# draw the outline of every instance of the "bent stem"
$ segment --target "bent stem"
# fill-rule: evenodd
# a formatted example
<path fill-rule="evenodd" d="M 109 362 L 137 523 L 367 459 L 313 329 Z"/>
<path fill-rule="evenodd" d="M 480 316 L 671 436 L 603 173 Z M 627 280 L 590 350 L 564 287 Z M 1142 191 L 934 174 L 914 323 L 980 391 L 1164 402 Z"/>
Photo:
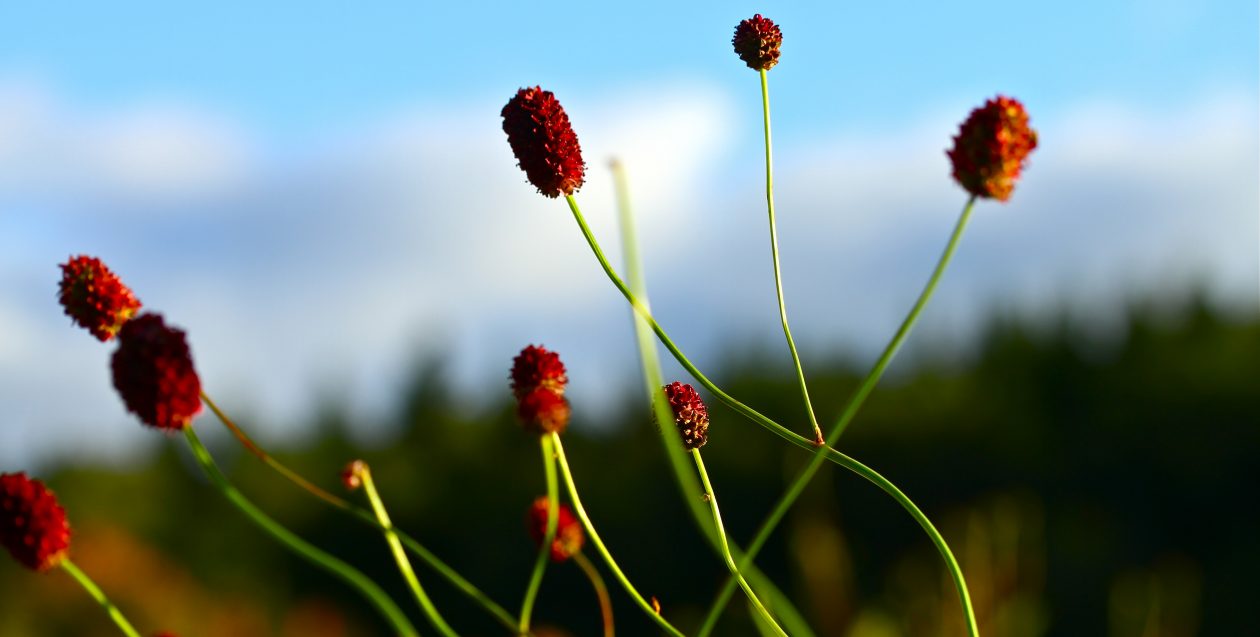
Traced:
<path fill-rule="evenodd" d="M 610 598 L 606 584 L 596 568 L 583 553 L 579 552 L 572 555 L 574 561 L 587 577 L 596 593 L 599 601 L 605 637 L 614 637 L 615 629 L 613 611 Z"/>
<path fill-rule="evenodd" d="M 555 465 L 556 461 L 553 440 L 558 444 L 558 435 L 540 435 L 540 447 L 543 459 L 548 498 L 548 515 L 546 528 L 526 591 L 517 628 L 518 632 L 523 633 L 529 631 L 534 604 L 550 554 L 558 526 L 558 485 Z"/>
<path fill-rule="evenodd" d="M 682 633 L 666 620 L 646 601 L 629 580 L 609 551 L 593 525 L 582 503 L 559 436 L 554 433 L 550 435 L 554 441 L 555 454 L 575 512 L 581 521 L 590 540 L 618 581 L 638 606 L 665 631 L 676 637 L 685 637 Z M 544 547 L 549 547 L 551 543 L 546 543 Z"/>
<path fill-rule="evenodd" d="M 810 399 L 801 361 L 789 326 L 782 283 L 773 192 L 773 182 L 771 128 L 769 96 L 766 70 L 762 68 L 759 72 L 760 77 L 763 113 L 766 174 L 766 197 L 769 222 L 771 250 L 774 276 L 779 313 L 784 334 L 793 362 L 807 414 L 813 429 L 816 444 L 823 445 L 825 441 Z"/>
<path fill-rule="evenodd" d="M 397 634 L 412 637 L 419 635 L 405 615 L 375 583 L 358 570 L 307 542 L 268 516 L 250 501 L 231 484 L 215 463 L 208 451 L 200 441 L 193 428 L 189 426 L 184 428 L 185 436 L 194 456 L 213 485 L 223 494 L 226 499 L 258 526 L 279 542 L 301 557 L 332 574 L 360 592 L 393 628 Z"/>
<path fill-rule="evenodd" d="M 68 558 L 63 558 L 58 565 L 76 580 L 105 611 L 121 631 L 129 637 L 141 637 L 140 633 L 135 629 L 122 613 L 109 599 L 98 585 L 84 572 Z"/>
<path fill-rule="evenodd" d="M 339 510 L 381 531 L 393 531 L 405 546 L 457 589 L 484 609 L 509 631 L 517 632 L 516 618 L 407 533 L 390 525 L 383 524 L 370 512 L 321 488 L 290 469 L 272 456 L 252 439 L 212 401 L 208 394 L 203 391 L 200 397 L 222 423 L 236 438 L 245 449 L 279 474 L 312 495 Z"/>

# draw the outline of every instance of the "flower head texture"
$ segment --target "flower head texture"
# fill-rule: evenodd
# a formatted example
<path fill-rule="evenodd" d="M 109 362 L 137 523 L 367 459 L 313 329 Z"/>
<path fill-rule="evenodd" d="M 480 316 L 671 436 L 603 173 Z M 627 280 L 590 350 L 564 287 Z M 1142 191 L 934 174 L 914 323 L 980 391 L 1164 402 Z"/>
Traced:
<path fill-rule="evenodd" d="M 54 494 L 38 480 L 34 480 L 19 472 L 14 474 L 0 474 L 0 542 L 12 555 L 16 561 L 33 570 L 42 571 L 56 566 L 68 553 L 70 538 L 70 530 L 64 510 L 59 504 Z"/>
<path fill-rule="evenodd" d="M 526 173 L 528 181 L 543 194 L 551 198 L 572 194 L 583 185 L 585 168 L 579 143 L 568 116 L 553 93 L 537 87 L 523 88 L 502 108 L 503 129 L 520 168 Z"/>
<path fill-rule="evenodd" d="M 585 542 L 584 528 L 567 504 L 559 503 L 557 514 L 557 528 L 555 537 L 551 547 L 551 559 L 555 562 L 563 562 L 581 550 Z M 533 503 L 527 517 L 527 528 L 530 536 L 536 546 L 540 546 L 545 536 L 548 519 L 549 502 L 547 496 L 539 496 Z"/>
<path fill-rule="evenodd" d="M 183 429 L 201 409 L 200 384 L 183 331 L 166 325 L 160 315 L 145 313 L 125 324 L 118 334 L 119 346 L 112 359 L 113 382 L 128 410 L 137 415 L 145 424 L 162 429 Z"/>
<path fill-rule="evenodd" d="M 1022 104 L 1014 99 L 999 95 L 973 111 L 961 126 L 952 149 L 947 152 L 953 167 L 953 178 L 965 189 L 974 196 L 1007 201 L 1031 151 L 1037 147 L 1037 133 L 1029 125 L 1029 117 Z"/>
<path fill-rule="evenodd" d="M 752 18 L 743 20 L 736 27 L 732 42 L 736 54 L 752 69 L 766 72 L 778 63 L 782 41 L 782 29 L 772 21 L 757 14 Z"/>
<path fill-rule="evenodd" d="M 570 419 L 571 410 L 567 400 L 562 396 L 544 387 L 540 387 L 525 395 L 519 400 L 517 414 L 526 430 L 535 433 L 543 434 L 552 433 L 563 433 Z"/>
<path fill-rule="evenodd" d="M 141 306 L 130 289 L 108 268 L 97 258 L 80 255 L 69 259 L 66 263 L 61 265 L 62 277 L 59 286 L 59 299 L 64 311 L 77 324 L 85 329 L 102 342 L 112 339 L 123 324 L 135 315 Z"/>
<path fill-rule="evenodd" d="M 685 448 L 690 451 L 702 447 L 707 441 L 709 422 L 707 408 L 694 388 L 689 384 L 684 384 L 676 381 L 664 387 L 664 390 Z"/>
<path fill-rule="evenodd" d="M 512 390 L 518 399 L 540 387 L 546 388 L 560 395 L 564 393 L 568 380 L 565 367 L 556 353 L 539 346 L 528 345 L 514 358 L 510 374 Z"/>

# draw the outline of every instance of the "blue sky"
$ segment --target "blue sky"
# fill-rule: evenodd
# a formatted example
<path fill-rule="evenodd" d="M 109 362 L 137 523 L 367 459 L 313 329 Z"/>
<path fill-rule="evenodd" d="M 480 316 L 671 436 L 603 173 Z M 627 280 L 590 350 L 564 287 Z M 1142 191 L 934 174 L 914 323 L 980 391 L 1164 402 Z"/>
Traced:
<path fill-rule="evenodd" d="M 498 110 L 519 86 L 538 84 L 556 92 L 574 119 L 590 168 L 580 199 L 607 249 L 617 254 L 606 159 L 624 158 L 635 188 L 656 312 L 705 370 L 720 362 L 732 336 L 782 355 L 762 211 L 758 79 L 729 50 L 737 21 L 758 11 L 782 24 L 783 60 L 770 74 L 775 123 L 776 178 L 787 295 L 806 370 L 839 350 L 867 357 L 886 339 L 925 278 L 963 200 L 942 152 L 967 111 L 999 91 L 1024 100 L 1042 142 L 1010 204 L 982 204 L 955 263 L 907 353 L 965 340 L 991 308 L 1035 314 L 1067 300 L 1097 322 L 1132 296 L 1205 282 L 1219 302 L 1256 311 L 1260 230 L 1260 50 L 1256 2 L 1161 1 L 1102 3 L 665 3 L 478 6 L 410 3 L 119 3 L 63 8 L 40 2 L 0 6 L 0 324 L 0 398 L 8 419 L 0 428 L 0 465 L 24 467 L 63 453 L 118 458 L 149 437 L 122 410 L 105 372 L 110 349 L 67 327 L 52 299 L 57 264 L 74 252 L 99 254 L 130 282 L 144 302 L 188 330 L 203 379 L 267 436 L 292 437 L 316 395 L 338 395 L 367 416 L 383 418 L 417 349 L 444 350 L 465 389 L 499 381 L 513 352 L 539 341 L 566 354 L 576 403 L 588 405 L 638 376 L 624 305 L 598 271 L 562 207 L 524 184 L 499 130 Z"/>

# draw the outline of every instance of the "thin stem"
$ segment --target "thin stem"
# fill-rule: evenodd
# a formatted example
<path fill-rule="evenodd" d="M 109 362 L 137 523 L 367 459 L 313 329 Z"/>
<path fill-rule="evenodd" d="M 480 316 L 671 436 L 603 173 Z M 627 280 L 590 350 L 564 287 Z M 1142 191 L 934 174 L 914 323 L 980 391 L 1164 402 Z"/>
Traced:
<path fill-rule="evenodd" d="M 68 558 L 63 558 L 58 565 L 76 580 L 105 611 L 121 631 L 129 637 L 141 637 L 139 632 L 135 629 L 122 613 L 109 599 L 98 585 L 84 572 Z"/>
<path fill-rule="evenodd" d="M 358 472 L 360 480 L 378 520 L 385 529 L 384 535 L 401 573 L 423 611 L 440 633 L 449 637 L 458 637 L 458 635 L 447 623 L 433 604 L 418 580 L 397 534 L 393 529 L 388 513 L 377 490 L 369 467 L 364 463 Z"/>
<path fill-rule="evenodd" d="M 554 433 L 550 435 L 554 439 L 555 454 L 575 512 L 581 521 L 590 540 L 616 578 L 637 605 L 664 630 L 675 637 L 685 637 L 682 633 L 660 615 L 644 598 L 633 585 L 617 563 L 597 532 L 582 503 L 559 436 Z"/>
<path fill-rule="evenodd" d="M 516 619 L 502 607 L 425 547 L 411 535 L 391 525 L 382 525 L 371 512 L 321 488 L 290 469 L 272 456 L 252 439 L 217 406 L 203 390 L 201 398 L 222 423 L 249 452 L 284 477 L 322 501 L 380 531 L 393 531 L 410 551 L 421 559 L 462 593 L 476 602 L 508 630 L 515 633 L 517 629 Z"/>
<path fill-rule="evenodd" d="M 265 514 L 232 485 L 214 462 L 212 457 L 200 441 L 192 427 L 184 427 L 184 433 L 194 456 L 213 485 L 239 510 L 258 526 L 296 554 L 339 578 L 362 594 L 390 624 L 398 635 L 417 636 L 417 632 L 403 613 L 385 593 L 370 579 L 353 567 L 325 552 L 299 537 Z"/>
<path fill-rule="evenodd" d="M 813 429 L 816 444 L 823 445 L 825 441 L 811 402 L 799 354 L 790 330 L 782 284 L 773 191 L 773 171 L 769 93 L 766 70 L 762 69 L 759 73 L 760 77 L 763 112 L 766 174 L 766 195 L 773 269 L 779 313 L 784 334 L 790 351 L 807 414 Z"/>
<path fill-rule="evenodd" d="M 753 591 L 741 573 L 732 556 L 720 512 L 716 496 L 703 462 L 699 449 L 693 449 L 691 452 L 705 490 L 706 500 L 709 502 L 723 557 L 732 575 L 738 582 L 750 602 L 766 622 L 782 637 L 788 637 Z"/>
<path fill-rule="evenodd" d="M 607 587 L 602 577 L 594 565 L 579 551 L 571 557 L 587 577 L 595 591 L 599 601 L 605 637 L 615 637 L 615 628 L 613 610 Z"/>
<path fill-rule="evenodd" d="M 534 603 L 541 584 L 546 566 L 549 559 L 558 524 L 558 484 L 556 472 L 555 450 L 553 448 L 553 436 L 544 435 L 540 437 L 540 447 L 543 458 L 548 500 L 548 515 L 546 529 L 540 546 L 526 591 L 517 628 L 523 634 L 529 630 Z"/>

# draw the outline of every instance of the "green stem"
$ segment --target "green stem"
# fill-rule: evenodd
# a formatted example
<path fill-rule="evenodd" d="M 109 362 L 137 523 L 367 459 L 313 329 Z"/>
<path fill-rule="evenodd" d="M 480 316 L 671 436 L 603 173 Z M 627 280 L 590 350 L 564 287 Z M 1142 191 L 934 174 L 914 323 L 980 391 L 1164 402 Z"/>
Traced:
<path fill-rule="evenodd" d="M 252 439 L 217 406 L 206 393 L 202 391 L 201 398 L 222 423 L 248 451 L 282 476 L 309 493 L 346 514 L 350 515 L 380 531 L 393 531 L 407 548 L 462 593 L 476 602 L 508 630 L 515 633 L 517 629 L 516 619 L 502 607 L 410 535 L 394 526 L 381 524 L 372 513 L 319 487 L 287 467 L 272 456 Z"/>
<path fill-rule="evenodd" d="M 611 601 L 607 587 L 602 577 L 593 563 L 580 552 L 573 554 L 572 558 L 590 581 L 599 601 L 604 632 L 604 637 L 615 637 L 615 625 Z"/>
<path fill-rule="evenodd" d="M 952 234 L 934 270 L 916 302 L 879 358 L 846 405 L 827 439 L 834 443 L 844 431 L 882 376 L 894 356 L 906 339 L 932 295 L 954 254 L 969 220 L 975 201 L 973 196 L 963 208 Z M 821 448 L 791 484 L 758 530 L 744 558 L 745 562 L 753 560 L 809 482 L 821 467 L 825 454 Z M 950 567 L 967 620 L 969 635 L 977 635 L 976 622 L 961 572 L 942 540 L 938 546 Z M 710 613 L 705 625 L 711 625 L 733 595 L 734 583 L 728 579 Z M 929 529 L 929 535 L 935 534 L 935 529 Z"/>
<path fill-rule="evenodd" d="M 296 554 L 339 578 L 360 592 L 392 626 L 396 634 L 410 637 L 419 635 L 405 615 L 375 583 L 356 569 L 302 539 L 265 514 L 233 486 L 217 466 L 207 449 L 203 446 L 192 427 L 184 427 L 184 433 L 194 456 L 214 486 L 239 510 L 258 526 Z"/>
<path fill-rule="evenodd" d="M 364 489 L 378 520 L 385 529 L 384 535 L 401 573 L 406 581 L 422 610 L 440 633 L 449 637 L 458 637 L 457 633 L 450 627 L 435 607 L 418 580 L 397 534 L 394 530 L 387 511 L 377 490 L 370 469 L 364 463 L 358 473 Z"/>
<path fill-rule="evenodd" d="M 123 633 L 129 637 L 141 637 L 139 632 L 135 629 L 122 613 L 109 599 L 98 585 L 84 572 L 68 558 L 63 558 L 58 565 L 76 580 L 105 611 Z"/>
<path fill-rule="evenodd" d="M 783 330 L 793 362 L 807 414 L 813 429 L 816 444 L 821 445 L 825 442 L 811 402 L 801 361 L 790 330 L 783 290 L 781 272 L 773 191 L 773 183 L 771 127 L 769 95 L 766 70 L 762 69 L 760 74 L 764 129 L 766 176 L 766 196 L 774 277 L 779 313 Z"/>
<path fill-rule="evenodd" d="M 705 490 L 705 499 L 709 502 L 723 557 L 732 576 L 739 584 L 750 602 L 766 622 L 775 632 L 783 637 L 788 637 L 748 584 L 732 556 L 720 512 L 716 496 L 703 462 L 699 449 L 693 449 L 691 452 Z"/>
<path fill-rule="evenodd" d="M 544 572 L 549 559 L 558 524 L 558 484 L 555 463 L 556 452 L 553 448 L 553 436 L 543 435 L 539 438 L 544 467 L 548 498 L 548 514 L 546 530 L 537 555 L 523 602 L 517 629 L 521 634 L 529 631 L 534 603 L 542 581 Z"/>
<path fill-rule="evenodd" d="M 556 457 L 562 474 L 575 512 L 581 521 L 590 540 L 618 581 L 638 606 L 664 630 L 675 637 L 685 637 L 682 633 L 667 621 L 646 601 L 629 580 L 617 563 L 600 537 L 583 506 L 559 436 L 551 433 L 554 442 Z"/>

